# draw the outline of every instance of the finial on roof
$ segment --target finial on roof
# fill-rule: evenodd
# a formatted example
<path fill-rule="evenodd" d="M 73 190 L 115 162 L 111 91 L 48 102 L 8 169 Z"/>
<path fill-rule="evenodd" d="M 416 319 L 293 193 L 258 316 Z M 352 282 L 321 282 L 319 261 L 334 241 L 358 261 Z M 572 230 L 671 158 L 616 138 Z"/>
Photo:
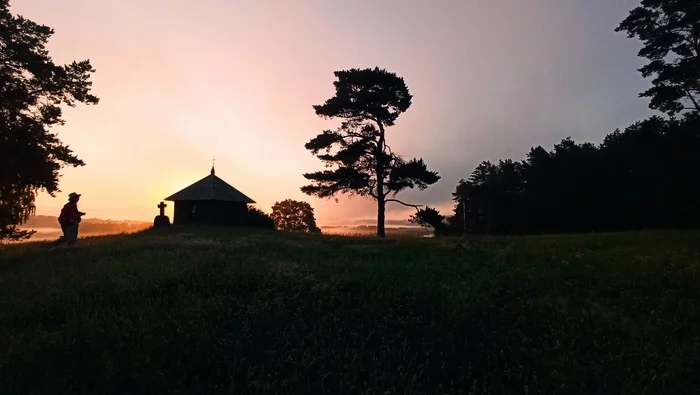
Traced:
<path fill-rule="evenodd" d="M 215 156 L 212 160 L 212 164 L 211 173 L 209 174 L 214 175 L 215 175 L 215 167 L 214 169 L 215 163 Z"/>

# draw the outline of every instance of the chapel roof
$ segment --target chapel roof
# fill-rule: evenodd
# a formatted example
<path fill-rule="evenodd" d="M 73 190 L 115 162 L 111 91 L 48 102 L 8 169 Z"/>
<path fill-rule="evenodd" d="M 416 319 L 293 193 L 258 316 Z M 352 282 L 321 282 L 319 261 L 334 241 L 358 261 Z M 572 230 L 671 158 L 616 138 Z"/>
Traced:
<path fill-rule="evenodd" d="M 189 186 L 181 190 L 166 198 L 165 200 L 170 201 L 201 200 L 213 200 L 245 203 L 252 204 L 256 202 L 220 178 L 215 175 L 216 174 L 213 165 L 210 174 Z"/>

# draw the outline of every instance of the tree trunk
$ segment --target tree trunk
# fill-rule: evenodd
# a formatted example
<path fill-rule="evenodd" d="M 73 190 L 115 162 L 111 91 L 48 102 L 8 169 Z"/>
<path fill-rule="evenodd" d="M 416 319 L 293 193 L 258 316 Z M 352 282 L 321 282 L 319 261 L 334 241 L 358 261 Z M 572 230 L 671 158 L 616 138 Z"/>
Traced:
<path fill-rule="evenodd" d="M 378 206 L 377 221 L 377 237 L 385 237 L 385 205 L 386 203 L 383 198 L 377 201 Z"/>
<path fill-rule="evenodd" d="M 385 165 L 383 162 L 383 157 L 385 141 L 385 132 L 381 122 L 377 122 L 380 132 L 376 155 L 376 181 L 377 189 L 376 193 L 377 197 L 378 212 L 377 217 L 377 236 L 382 238 L 385 237 L 385 205 L 384 180 L 384 175 Z"/>
<path fill-rule="evenodd" d="M 463 231 L 462 235 L 466 237 L 467 233 L 467 214 L 466 199 L 465 197 L 462 201 L 462 205 L 463 223 Z"/>

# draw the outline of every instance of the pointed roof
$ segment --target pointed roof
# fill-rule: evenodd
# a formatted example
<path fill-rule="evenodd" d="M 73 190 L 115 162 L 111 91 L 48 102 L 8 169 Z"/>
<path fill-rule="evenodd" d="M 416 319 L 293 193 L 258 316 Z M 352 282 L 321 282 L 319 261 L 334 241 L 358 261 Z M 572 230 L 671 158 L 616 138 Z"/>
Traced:
<path fill-rule="evenodd" d="M 212 165 L 211 173 L 207 176 L 163 200 L 170 201 L 197 200 L 214 200 L 236 202 L 251 204 L 257 203 L 220 178 L 215 175 L 214 167 Z"/>

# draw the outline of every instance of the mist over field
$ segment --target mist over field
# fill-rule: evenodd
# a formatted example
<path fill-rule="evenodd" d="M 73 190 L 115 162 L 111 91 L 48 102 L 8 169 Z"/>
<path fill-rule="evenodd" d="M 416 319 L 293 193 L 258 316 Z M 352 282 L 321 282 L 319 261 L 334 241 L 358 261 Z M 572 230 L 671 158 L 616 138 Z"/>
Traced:
<path fill-rule="evenodd" d="M 83 220 L 80 225 L 79 237 L 86 237 L 138 232 L 150 228 L 153 223 L 142 221 L 116 220 L 89 218 Z M 58 239 L 62 232 L 56 216 L 37 215 L 31 218 L 22 228 L 35 230 L 36 232 L 28 241 L 48 241 Z M 323 234 L 353 236 L 368 236 L 376 234 L 376 225 L 371 225 L 372 219 L 351 221 L 346 224 L 328 225 L 321 226 Z M 417 226 L 407 221 L 393 220 L 387 220 L 387 236 L 399 236 L 428 237 L 432 235 L 432 230 Z"/>
<path fill-rule="evenodd" d="M 79 237 L 107 235 L 126 233 L 133 233 L 147 229 L 153 225 L 149 222 L 139 221 L 116 220 L 88 218 L 81 221 Z M 57 217 L 53 216 L 38 215 L 30 218 L 28 222 L 23 225 L 21 229 L 31 229 L 37 231 L 28 241 L 44 241 L 57 239 L 62 233 Z"/>

